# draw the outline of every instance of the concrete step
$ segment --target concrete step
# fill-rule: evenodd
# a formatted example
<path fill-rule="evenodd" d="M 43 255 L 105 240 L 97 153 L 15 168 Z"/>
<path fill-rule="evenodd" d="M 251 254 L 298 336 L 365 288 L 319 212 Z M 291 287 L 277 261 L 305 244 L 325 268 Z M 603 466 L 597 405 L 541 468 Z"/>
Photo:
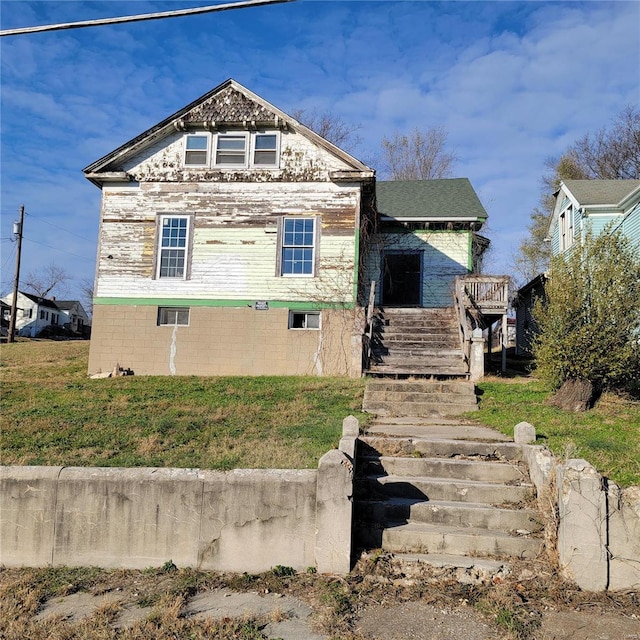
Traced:
<path fill-rule="evenodd" d="M 393 344 L 386 344 L 382 347 L 378 349 L 372 349 L 373 354 L 381 355 L 385 363 L 391 363 L 398 360 L 415 359 L 427 359 L 432 363 L 436 363 L 446 364 L 450 361 L 456 364 L 465 360 L 460 348 L 435 347 L 407 344 L 398 342 Z"/>
<path fill-rule="evenodd" d="M 449 392 L 475 394 L 475 386 L 473 382 L 453 381 L 420 381 L 380 380 L 370 380 L 367 384 L 367 391 L 402 391 L 411 392 L 430 391 Z"/>
<path fill-rule="evenodd" d="M 420 390 L 413 391 L 400 388 L 384 390 L 366 389 L 364 396 L 365 401 L 384 402 L 396 402 L 400 403 L 413 402 L 440 402 L 444 403 L 451 402 L 467 402 L 476 403 L 476 396 L 473 389 L 467 389 L 463 388 L 447 391 L 441 391 L 427 388 Z"/>
<path fill-rule="evenodd" d="M 528 482 L 529 478 L 525 468 L 515 463 L 449 459 L 439 458 L 404 457 L 391 456 L 359 457 L 358 470 L 367 475 L 382 475 L 420 477 L 434 477 L 450 479 L 469 480 L 500 484 Z"/>
<path fill-rule="evenodd" d="M 510 574 L 511 568 L 508 563 L 503 560 L 443 554 L 395 553 L 388 553 L 381 556 L 376 551 L 376 556 L 384 560 L 387 571 L 391 577 L 396 577 L 400 579 L 415 578 L 437 582 L 447 581 L 452 579 L 464 584 L 474 585 L 500 581 Z M 362 557 L 367 557 L 366 552 Z"/>
<path fill-rule="evenodd" d="M 530 483 L 512 484 L 502 484 L 477 481 L 420 476 L 410 477 L 390 475 L 383 476 L 373 475 L 360 477 L 356 485 L 356 493 L 357 499 L 366 499 L 377 500 L 395 497 L 408 498 L 422 500 L 434 500 L 451 502 L 480 503 L 488 504 L 497 506 L 511 504 L 517 505 L 529 502 L 534 496 L 534 488 Z"/>
<path fill-rule="evenodd" d="M 361 438 L 359 451 L 366 455 L 396 455 L 407 456 L 418 455 L 428 458 L 439 457 L 453 459 L 465 459 L 507 460 L 516 461 L 521 460 L 522 452 L 521 447 L 512 442 L 483 442 L 472 440 L 459 440 L 443 438 L 385 437 L 366 436 Z M 456 429 L 464 436 L 469 428 L 464 425 L 455 425 L 446 429 L 450 433 L 455 433 Z M 426 431 L 436 431 L 437 425 L 425 425 L 421 427 Z"/>
<path fill-rule="evenodd" d="M 458 416 L 465 413 L 478 410 L 477 404 L 471 401 L 458 403 L 452 402 L 416 402 L 404 403 L 368 400 L 363 403 L 363 409 L 365 412 L 374 413 L 380 416 L 413 416 L 420 417 L 437 416 L 441 415 L 446 416 Z"/>
<path fill-rule="evenodd" d="M 461 556 L 487 556 L 495 558 L 512 557 L 530 559 L 539 556 L 543 548 L 543 539 L 526 536 L 515 536 L 502 532 L 470 527 L 454 527 L 421 523 L 409 523 L 383 529 L 381 533 L 381 548 L 393 552 L 411 552 L 447 554 Z M 371 531 L 362 535 L 378 539 L 379 532 Z"/>
<path fill-rule="evenodd" d="M 370 501 L 358 500 L 354 503 L 357 523 L 377 523 L 382 526 L 389 523 L 418 522 L 451 526 L 479 528 L 494 531 L 539 533 L 543 527 L 537 511 L 530 509 L 506 509 L 480 503 L 465 503 L 445 501 L 422 501 L 406 498 L 390 498 L 386 500 Z"/>

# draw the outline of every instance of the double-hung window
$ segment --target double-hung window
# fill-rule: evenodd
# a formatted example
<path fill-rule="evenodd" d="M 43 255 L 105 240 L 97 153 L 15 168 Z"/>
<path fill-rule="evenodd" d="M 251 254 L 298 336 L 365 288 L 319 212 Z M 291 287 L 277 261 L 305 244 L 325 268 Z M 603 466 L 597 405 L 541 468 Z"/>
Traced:
<path fill-rule="evenodd" d="M 158 274 L 158 278 L 185 278 L 188 252 L 189 218 L 180 216 L 162 216 L 160 220 L 160 232 Z"/>
<path fill-rule="evenodd" d="M 314 269 L 316 246 L 316 218 L 284 218 L 282 222 L 281 237 L 281 276 L 314 276 Z"/>
<path fill-rule="evenodd" d="M 218 133 L 217 138 L 215 162 L 216 166 L 245 168 L 247 164 L 247 148 L 248 136 L 243 133 Z"/>
<path fill-rule="evenodd" d="M 262 167 L 276 167 L 278 163 L 278 135 L 275 133 L 256 133 L 254 136 L 254 143 L 253 158 L 252 162 L 253 166 Z"/>
<path fill-rule="evenodd" d="M 185 151 L 184 164 L 187 166 L 207 166 L 209 162 L 209 142 L 210 138 L 209 134 L 204 133 L 202 134 L 187 134 L 185 144 Z"/>

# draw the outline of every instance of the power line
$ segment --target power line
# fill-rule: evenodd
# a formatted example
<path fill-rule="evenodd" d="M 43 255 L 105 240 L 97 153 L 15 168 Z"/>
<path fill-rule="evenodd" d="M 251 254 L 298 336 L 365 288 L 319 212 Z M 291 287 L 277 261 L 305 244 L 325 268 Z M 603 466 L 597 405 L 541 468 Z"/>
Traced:
<path fill-rule="evenodd" d="M 73 232 L 58 225 L 54 224 L 43 218 L 38 216 L 34 216 L 33 214 L 26 213 L 27 216 L 33 218 L 51 226 L 59 229 L 74 236 L 87 242 L 94 242 L 94 240 L 81 236 Z"/>
<path fill-rule="evenodd" d="M 53 247 L 44 243 L 28 238 L 24 238 L 25 241 L 33 243 L 38 244 L 47 248 L 64 253 L 83 260 L 92 260 L 92 258 L 88 258 L 85 256 L 81 256 L 64 250 L 57 247 Z"/>
<path fill-rule="evenodd" d="M 38 26 L 4 30 L 0 31 L 0 37 L 77 28 L 134 22 L 201 14 L 239 8 L 244 8 L 295 1 L 296 0 L 243 0 L 239 2 L 186 9 L 118 17 Z"/>

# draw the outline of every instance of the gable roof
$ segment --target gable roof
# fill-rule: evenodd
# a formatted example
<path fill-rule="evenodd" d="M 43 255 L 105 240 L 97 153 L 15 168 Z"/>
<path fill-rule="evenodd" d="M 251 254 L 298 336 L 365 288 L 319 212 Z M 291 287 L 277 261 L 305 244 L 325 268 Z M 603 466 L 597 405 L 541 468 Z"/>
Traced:
<path fill-rule="evenodd" d="M 314 132 L 310 129 L 234 80 L 229 79 L 160 122 L 84 168 L 83 171 L 88 179 L 99 185 L 97 173 L 108 171 L 110 166 L 136 153 L 175 130 L 185 130 L 191 127 L 201 126 L 213 128 L 219 125 L 249 127 L 277 127 L 286 126 L 303 135 L 339 158 L 356 170 L 373 174 L 372 169 Z"/>
<path fill-rule="evenodd" d="M 623 201 L 629 194 L 640 186 L 640 180 L 596 180 L 567 180 L 563 182 L 567 190 L 571 193 L 581 206 L 600 205 L 617 205 Z"/>
<path fill-rule="evenodd" d="M 386 181 L 377 181 L 376 186 L 377 209 L 382 218 L 390 218 L 408 221 L 450 221 L 454 222 L 473 221 L 484 221 L 488 216 L 469 180 L 465 178 L 455 178 L 453 179 Z"/>
<path fill-rule="evenodd" d="M 55 301 L 48 299 L 42 297 L 37 295 L 19 291 L 18 294 L 22 295 L 36 304 L 47 308 L 58 309 Z"/>

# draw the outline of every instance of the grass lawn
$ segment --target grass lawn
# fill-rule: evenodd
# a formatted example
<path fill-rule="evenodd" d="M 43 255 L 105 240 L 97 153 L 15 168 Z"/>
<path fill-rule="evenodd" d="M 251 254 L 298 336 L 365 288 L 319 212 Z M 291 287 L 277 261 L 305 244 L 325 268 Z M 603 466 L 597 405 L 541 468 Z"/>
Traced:
<path fill-rule="evenodd" d="M 0 446 L 2 464 L 88 466 L 168 466 L 213 469 L 250 468 L 316 468 L 319 457 L 338 443 L 343 418 L 352 413 L 363 423 L 368 419 L 360 411 L 366 379 L 302 377 L 188 377 L 132 376 L 93 380 L 86 377 L 89 342 L 24 341 L 0 346 L 1 415 Z M 524 420 L 536 426 L 540 444 L 545 444 L 560 457 L 583 457 L 621 486 L 640 485 L 640 403 L 605 394 L 595 409 L 585 413 L 569 413 L 543 404 L 550 393 L 540 382 L 523 377 L 508 379 L 489 377 L 479 385 L 481 392 L 480 410 L 471 417 L 512 436 L 514 424 Z"/>
<path fill-rule="evenodd" d="M 537 381 L 522 377 L 509 380 L 488 378 L 478 385 L 482 393 L 480 400 L 480 410 L 471 415 L 482 423 L 495 428 L 508 435 L 513 435 L 513 428 L 518 422 L 525 421 L 535 425 L 539 444 L 546 445 L 560 458 L 585 458 L 603 474 L 622 486 L 640 485 L 640 403 L 611 394 L 604 394 L 594 409 L 583 413 L 567 412 L 544 404 L 544 400 L 550 395 L 550 391 Z"/>
<path fill-rule="evenodd" d="M 89 342 L 23 341 L 4 345 L 0 349 L 1 413 L 0 448 L 3 464 L 86 466 L 163 466 L 212 469 L 251 468 L 315 468 L 321 455 L 338 444 L 343 419 L 351 413 L 360 419 L 366 418 L 360 411 L 365 381 L 359 379 L 305 377 L 190 377 L 130 376 L 94 380 L 86 378 Z"/>

